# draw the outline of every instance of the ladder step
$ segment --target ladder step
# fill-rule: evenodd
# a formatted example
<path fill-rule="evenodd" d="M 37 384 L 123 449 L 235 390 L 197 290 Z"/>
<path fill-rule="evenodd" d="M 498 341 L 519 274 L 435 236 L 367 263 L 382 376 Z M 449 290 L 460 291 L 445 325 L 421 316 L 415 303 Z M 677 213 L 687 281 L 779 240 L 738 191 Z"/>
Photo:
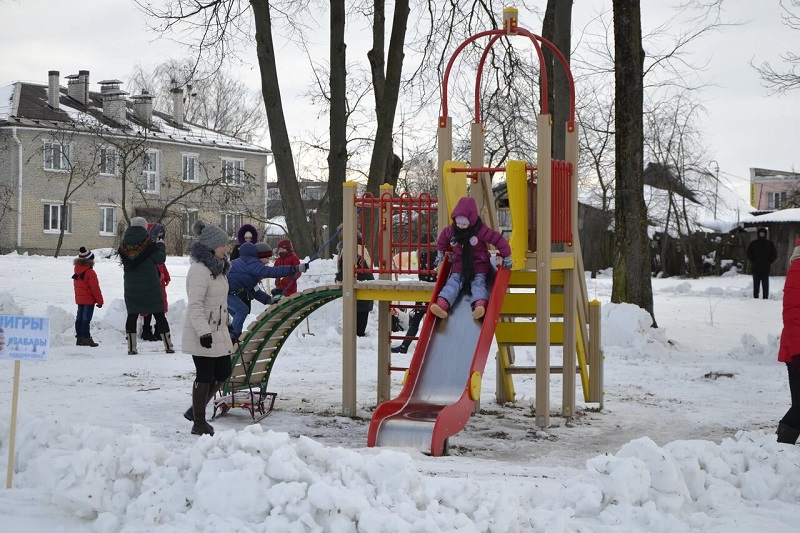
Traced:
<path fill-rule="evenodd" d="M 517 365 L 506 367 L 505 372 L 508 374 L 536 374 L 536 366 L 518 366 Z M 563 366 L 554 366 L 550 368 L 550 374 L 564 374 Z M 580 373 L 580 369 L 576 365 L 575 373 L 578 374 Z"/>
<path fill-rule="evenodd" d="M 519 346 L 536 344 L 536 323 L 530 322 L 497 322 L 495 336 L 498 344 L 513 345 Z M 554 346 L 563 344 L 564 332 L 564 322 L 550 322 L 550 344 Z"/>

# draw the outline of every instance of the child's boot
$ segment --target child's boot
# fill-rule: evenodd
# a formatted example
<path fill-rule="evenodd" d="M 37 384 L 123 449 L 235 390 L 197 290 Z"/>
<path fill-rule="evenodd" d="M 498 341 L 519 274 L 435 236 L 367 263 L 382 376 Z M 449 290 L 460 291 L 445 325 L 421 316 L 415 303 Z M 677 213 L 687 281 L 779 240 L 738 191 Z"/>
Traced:
<path fill-rule="evenodd" d="M 450 306 L 449 302 L 443 297 L 438 297 L 435 303 L 431 305 L 430 310 L 434 315 L 442 319 L 447 318 L 449 314 L 448 310 Z"/>
<path fill-rule="evenodd" d="M 485 314 L 487 305 L 488 305 L 488 300 L 484 299 L 476 300 L 474 307 L 472 315 L 475 320 L 482 318 Z"/>

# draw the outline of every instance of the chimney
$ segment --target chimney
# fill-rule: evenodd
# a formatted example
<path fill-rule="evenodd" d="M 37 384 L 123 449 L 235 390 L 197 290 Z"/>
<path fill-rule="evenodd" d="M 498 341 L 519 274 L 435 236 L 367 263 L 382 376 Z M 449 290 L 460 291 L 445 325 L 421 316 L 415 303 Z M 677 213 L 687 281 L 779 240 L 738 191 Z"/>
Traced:
<path fill-rule="evenodd" d="M 79 102 L 85 105 L 89 102 L 89 70 L 80 70 L 77 75 L 71 75 L 67 76 L 68 82 L 68 95 Z"/>
<path fill-rule="evenodd" d="M 152 123 L 153 103 L 153 96 L 145 90 L 142 90 L 142 94 L 132 96 L 133 104 L 133 111 L 135 116 L 145 125 L 149 125 Z"/>
<path fill-rule="evenodd" d="M 184 127 L 184 109 L 183 88 L 179 87 L 175 87 L 171 89 L 173 104 L 173 121 L 180 127 Z"/>
<path fill-rule="evenodd" d="M 59 110 L 60 86 L 60 75 L 59 71 L 52 70 L 48 72 L 48 103 L 51 108 L 55 110 Z"/>
<path fill-rule="evenodd" d="M 104 117 L 124 126 L 127 122 L 127 102 L 125 97 L 128 93 L 120 89 L 121 84 L 121 80 L 104 80 L 99 82 L 101 89 L 101 97 Z"/>

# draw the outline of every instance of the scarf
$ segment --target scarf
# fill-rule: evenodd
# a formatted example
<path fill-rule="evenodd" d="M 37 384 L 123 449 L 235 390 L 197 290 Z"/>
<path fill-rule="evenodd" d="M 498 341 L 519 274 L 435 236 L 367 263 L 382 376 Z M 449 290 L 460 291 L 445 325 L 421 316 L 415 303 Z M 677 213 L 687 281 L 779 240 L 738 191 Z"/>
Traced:
<path fill-rule="evenodd" d="M 473 246 L 470 242 L 471 238 L 476 236 L 483 224 L 479 216 L 475 224 L 463 229 L 459 228 L 455 223 L 453 224 L 454 232 L 450 242 L 451 246 L 458 244 L 462 247 L 462 273 L 463 286 L 466 290 L 468 294 L 471 294 L 471 284 L 475 274 L 474 255 Z"/>
<path fill-rule="evenodd" d="M 216 279 L 220 275 L 227 275 L 230 269 L 230 262 L 227 255 L 222 258 L 218 258 L 212 251 L 196 241 L 190 245 L 189 252 L 190 259 L 203 264 L 208 268 L 211 273 L 212 277 Z"/>

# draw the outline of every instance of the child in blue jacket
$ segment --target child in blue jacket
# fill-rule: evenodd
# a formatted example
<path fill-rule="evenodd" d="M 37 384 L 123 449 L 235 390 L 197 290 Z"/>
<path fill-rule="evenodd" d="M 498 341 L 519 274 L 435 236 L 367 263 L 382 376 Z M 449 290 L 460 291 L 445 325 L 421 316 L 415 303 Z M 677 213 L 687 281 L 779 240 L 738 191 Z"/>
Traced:
<path fill-rule="evenodd" d="M 304 262 L 296 266 L 266 267 L 267 257 L 260 258 L 256 245 L 246 241 L 239 249 L 240 256 L 231 263 L 231 268 L 228 274 L 229 294 L 227 299 L 228 307 L 232 322 L 231 339 L 237 342 L 242 332 L 245 319 L 249 313 L 248 308 L 239 295 L 243 292 L 267 306 L 272 300 L 269 294 L 257 288 L 259 281 L 264 278 L 279 278 L 305 272 L 310 264 Z"/>

